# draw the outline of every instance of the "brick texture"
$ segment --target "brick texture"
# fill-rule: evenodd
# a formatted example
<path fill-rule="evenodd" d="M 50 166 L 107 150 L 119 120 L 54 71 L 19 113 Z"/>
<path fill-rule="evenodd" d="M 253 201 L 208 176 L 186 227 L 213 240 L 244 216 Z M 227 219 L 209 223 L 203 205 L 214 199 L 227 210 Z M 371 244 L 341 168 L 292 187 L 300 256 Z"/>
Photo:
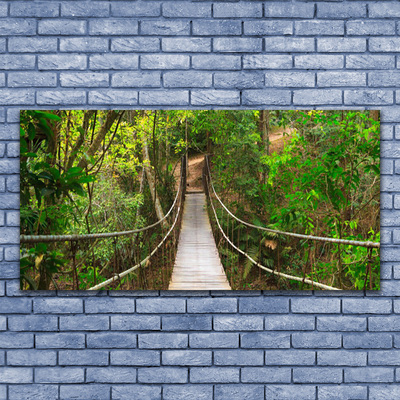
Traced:
<path fill-rule="evenodd" d="M 0 9 L 0 399 L 165 399 L 233 399 L 327 400 L 346 399 L 384 400 L 400 398 L 400 299 L 400 210 L 400 90 L 400 45 L 400 2 L 392 0 L 372 1 L 355 0 L 211 1 L 128 0 L 122 1 L 90 0 L 83 2 L 71 0 L 26 1 L 3 0 Z M 60 108 L 261 108 L 376 108 L 381 110 L 382 291 L 376 292 L 325 292 L 179 293 L 151 292 L 146 294 L 113 292 L 100 297 L 79 293 L 52 292 L 26 293 L 19 291 L 19 209 L 19 110 L 26 108 Z"/>

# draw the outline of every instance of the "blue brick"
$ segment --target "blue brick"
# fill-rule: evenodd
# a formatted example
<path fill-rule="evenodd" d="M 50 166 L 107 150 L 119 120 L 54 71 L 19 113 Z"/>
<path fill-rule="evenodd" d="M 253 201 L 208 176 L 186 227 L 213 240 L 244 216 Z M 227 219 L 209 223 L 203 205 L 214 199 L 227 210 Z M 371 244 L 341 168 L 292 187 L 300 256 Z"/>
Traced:
<path fill-rule="evenodd" d="M 34 35 L 36 32 L 36 20 L 32 19 L 23 19 L 13 18 L 11 24 L 9 19 L 4 19 L 0 20 L 0 36 L 28 35 Z"/>
<path fill-rule="evenodd" d="M 388 105 L 393 104 L 393 92 L 390 90 L 372 90 L 367 89 L 363 90 L 344 90 L 344 100 L 345 104 L 350 105 L 361 105 L 359 104 L 368 105 Z"/>
<path fill-rule="evenodd" d="M 240 95 L 238 92 L 225 90 L 191 90 L 191 104 L 196 106 L 213 105 L 240 105 Z"/>
<path fill-rule="evenodd" d="M 160 4 L 155 2 L 148 3 L 146 2 L 118 2 L 111 3 L 111 15 L 118 17 L 153 17 L 160 16 Z"/>
<path fill-rule="evenodd" d="M 400 43 L 400 38 L 386 37 L 384 38 L 370 38 L 369 41 L 369 50 L 372 52 L 395 52 L 399 49 Z"/>
<path fill-rule="evenodd" d="M 217 365 L 238 366 L 242 365 L 255 366 L 264 364 L 264 355 L 263 351 L 259 350 L 219 350 L 214 352 L 214 364 Z"/>
<path fill-rule="evenodd" d="M 369 395 L 369 399 L 372 400 L 381 400 L 394 399 L 399 397 L 400 395 L 400 386 L 398 385 L 394 386 L 392 385 L 388 385 L 386 386 L 382 385 L 372 386 L 371 384 Z"/>
<path fill-rule="evenodd" d="M 8 12 L 8 4 L 4 2 L 0 4 L 0 17 L 6 17 Z"/>
<path fill-rule="evenodd" d="M 39 368 L 35 369 L 35 382 L 42 383 L 83 383 L 85 379 L 84 372 L 84 368 L 78 367 L 69 367 L 67 368 L 54 367 L 50 368 Z"/>
<path fill-rule="evenodd" d="M 108 105 L 113 104 L 117 104 L 136 105 L 138 101 L 138 96 L 137 92 L 129 90 L 120 90 L 105 89 L 99 90 L 89 92 L 88 104 L 103 104 Z"/>
<path fill-rule="evenodd" d="M 57 355 L 56 351 L 52 350 L 29 350 L 25 349 L 23 350 L 13 350 L 7 352 L 7 364 L 11 366 L 55 366 L 57 359 Z"/>
<path fill-rule="evenodd" d="M 341 90 L 327 89 L 307 89 L 305 90 L 298 90 L 294 92 L 293 99 L 293 103 L 296 105 L 310 105 L 319 104 L 338 105 L 342 104 L 342 94 Z M 326 312 L 340 312 L 338 311 L 329 311 L 332 307 L 328 307 Z M 316 306 L 318 309 L 318 302 Z M 331 300 L 337 300 L 335 299 L 328 299 Z M 307 298 L 302 300 L 308 300 Z M 323 300 L 328 300 L 327 298 Z M 312 310 L 308 312 L 313 312 Z"/>
<path fill-rule="evenodd" d="M 10 331 L 56 331 L 58 328 L 58 321 L 57 317 L 47 316 L 34 316 L 29 315 L 25 316 L 8 316 L 8 327 Z"/>
<path fill-rule="evenodd" d="M 313 38 L 301 38 L 279 37 L 264 38 L 265 50 L 268 52 L 282 52 L 286 53 L 291 52 L 311 52 L 315 50 L 315 42 Z"/>
<path fill-rule="evenodd" d="M 260 88 L 264 86 L 264 78 L 263 73 L 259 72 L 226 72 L 224 73 L 216 73 L 214 76 L 214 84 L 216 88 L 234 88 L 238 89 L 249 88 Z"/>
<path fill-rule="evenodd" d="M 370 55 L 346 55 L 346 68 L 351 69 L 383 69 L 381 70 L 391 69 L 395 68 L 395 61 L 394 56 L 388 55 L 374 55 L 368 54 Z"/>
<path fill-rule="evenodd" d="M 19 69 L 28 70 L 33 69 L 35 64 L 35 55 L 17 55 L 11 54 L 13 55 L 2 55 L 0 59 L 0 68 L 4 70 L 16 69 L 21 70 Z"/>
<path fill-rule="evenodd" d="M 307 400 L 314 400 L 316 397 L 316 390 L 315 386 L 301 385 L 267 385 L 265 395 L 266 393 L 266 399 L 292 400 L 296 399 Z"/>
<path fill-rule="evenodd" d="M 357 334 L 343 334 L 343 348 L 365 349 L 388 348 L 392 348 L 392 337 L 390 334 L 380 333 L 361 333 Z"/>
<path fill-rule="evenodd" d="M 186 348 L 188 344 L 188 334 L 172 333 L 150 333 L 148 334 L 139 334 L 139 348 L 155 349 L 170 348 Z"/>
<path fill-rule="evenodd" d="M 211 52 L 211 39 L 207 38 L 163 38 L 161 47 L 163 52 L 182 52 L 183 48 L 187 52 Z"/>
<path fill-rule="evenodd" d="M 293 63 L 292 56 L 288 55 L 243 55 L 243 68 L 246 69 L 291 69 Z"/>
<path fill-rule="evenodd" d="M 7 179 L 7 191 L 10 192 L 19 192 L 19 176 L 8 176 Z M 6 139 L 12 139 L 15 137 L 11 136 L 12 137 L 4 137 L 4 135 L 2 135 L 2 138 Z M 10 129 L 9 132 L 13 135 L 14 131 Z M 13 260 L 8 260 L 11 261 L 15 261 Z"/>
<path fill-rule="evenodd" d="M 366 17 L 367 13 L 366 5 L 357 3 L 344 3 L 339 6 L 335 4 L 331 3 L 317 3 L 317 17 L 320 18 L 344 19 L 357 18 L 361 18 Z"/>
<path fill-rule="evenodd" d="M 274 87 L 286 87 L 284 88 L 293 87 L 315 87 L 315 74 L 308 72 L 276 72 L 272 71 L 265 74 L 265 86 L 273 88 Z"/>
<path fill-rule="evenodd" d="M 262 104 L 285 105 L 289 105 L 291 101 L 291 92 L 287 90 L 268 90 L 268 91 L 260 89 L 260 90 L 254 89 L 256 90 L 244 90 L 242 93 L 242 101 L 243 105 L 258 105 Z"/>
<path fill-rule="evenodd" d="M 213 10 L 213 16 L 216 18 L 233 17 L 231 18 L 246 17 L 262 17 L 262 4 L 254 3 L 243 3 L 236 3 L 238 4 L 233 3 L 229 4 L 229 8 L 223 3 L 215 3 Z"/>
<path fill-rule="evenodd" d="M 102 298 L 104 299 L 95 298 L 85 299 L 85 313 L 97 313 L 95 314 L 103 313 L 131 313 L 135 311 L 135 299 Z"/>
<path fill-rule="evenodd" d="M 188 372 L 187 368 L 163 367 L 152 367 L 148 368 L 138 368 L 138 382 L 143 383 L 187 383 L 188 379 Z"/>
<path fill-rule="evenodd" d="M 136 370 L 131 368 L 115 367 L 109 367 L 107 368 L 87 368 L 86 373 L 86 382 L 89 383 L 136 383 Z"/>
<path fill-rule="evenodd" d="M 213 398 L 213 387 L 209 385 L 189 385 L 187 384 L 183 386 L 181 385 L 167 385 L 163 387 L 163 400 L 185 400 L 190 399 L 203 400 L 207 400 Z"/>
<path fill-rule="evenodd" d="M 350 72 L 342 71 L 338 72 L 334 71 L 330 72 L 318 72 L 317 77 L 317 83 L 319 87 L 333 87 L 342 86 L 346 87 L 351 86 L 366 86 L 366 72 Z"/>
<path fill-rule="evenodd" d="M 4 38 L 0 38 L 0 53 L 4 53 L 6 50 L 6 40 Z"/>
<path fill-rule="evenodd" d="M 197 55 L 192 56 L 192 66 L 194 69 L 209 70 L 239 70 L 241 65 L 241 61 L 240 56 L 230 55 L 216 55 L 202 55 L 201 56 Z"/>
<path fill-rule="evenodd" d="M 370 331 L 377 331 L 375 332 L 384 331 L 399 331 L 400 329 L 400 316 L 384 316 L 382 317 L 370 317 L 368 320 L 368 326 Z"/>
<path fill-rule="evenodd" d="M 392 86 L 396 87 L 399 86 L 400 82 L 400 76 L 399 71 L 388 71 L 384 72 L 382 71 L 379 71 L 375 72 L 370 72 L 368 76 L 368 80 L 369 86 L 374 87 L 381 87 Z"/>
<path fill-rule="evenodd" d="M 60 38 L 60 51 L 65 52 L 104 52 L 108 51 L 108 39 L 102 38 L 93 38 Z"/>
<path fill-rule="evenodd" d="M 0 316 L 0 331 L 4 331 L 7 330 L 7 318 L 4 316 Z"/>
<path fill-rule="evenodd" d="M 272 298 L 262 297 L 256 297 L 254 298 L 243 298 L 239 299 L 239 312 L 242 313 L 285 313 L 289 312 L 289 299 L 276 297 Z"/>
<path fill-rule="evenodd" d="M 60 329 L 64 331 L 79 330 L 93 331 L 104 330 L 109 330 L 109 316 L 78 315 L 74 316 L 66 316 L 60 317 Z"/>
<path fill-rule="evenodd" d="M 342 383 L 342 369 L 338 368 L 331 368 L 328 367 L 324 368 L 293 368 L 293 382 L 296 383 Z"/>
<path fill-rule="evenodd" d="M 189 105 L 189 92 L 186 90 L 177 90 L 173 91 L 139 91 L 139 105 L 169 105 L 172 103 L 176 105 Z M 177 309 L 171 306 L 175 303 L 166 303 L 167 307 L 159 311 L 161 313 L 178 313 L 182 312 L 182 303 L 177 302 Z M 153 312 L 149 309 L 157 309 L 157 303 L 152 302 L 149 308 L 143 305 L 140 312 Z M 163 300 L 169 300 L 173 301 L 184 300 L 182 299 L 159 299 L 161 306 Z"/>
<path fill-rule="evenodd" d="M 369 17 L 372 18 L 389 18 L 400 17 L 400 4 L 396 3 L 398 2 L 393 2 L 382 3 L 384 2 L 375 3 L 371 3 L 369 6 Z"/>
<path fill-rule="evenodd" d="M 160 354 L 158 351 L 148 350 L 112 350 L 110 353 L 110 359 L 111 365 L 136 366 L 160 366 Z"/>
<path fill-rule="evenodd" d="M 37 104 L 44 105 L 71 105 L 86 104 L 86 92 L 82 90 L 81 91 L 69 90 L 56 91 L 52 90 L 53 91 L 42 91 L 37 93 Z"/>
<path fill-rule="evenodd" d="M 187 331 L 194 330 L 198 331 L 211 330 L 212 326 L 212 316 L 207 316 L 186 315 L 182 316 L 162 316 L 162 329 L 166 331 Z"/>
<path fill-rule="evenodd" d="M 31 72 L 10 72 L 8 75 L 8 86 L 11 87 L 57 87 L 57 77 L 55 73 L 37 72 Z"/>
<path fill-rule="evenodd" d="M 5 313 L 22 314 L 27 314 L 31 313 L 32 303 L 31 299 L 27 298 L 1 298 L 0 301 L 0 313 L 7 314 Z"/>
<path fill-rule="evenodd" d="M 80 299 L 54 298 L 37 298 L 33 300 L 33 309 L 35 313 L 56 314 L 83 313 L 83 301 Z"/>
<path fill-rule="evenodd" d="M 318 351 L 317 356 L 317 364 L 325 366 L 367 366 L 367 353 L 365 352 L 337 350 L 328 350 L 326 351 Z"/>
<path fill-rule="evenodd" d="M 77 399 L 87 399 L 106 400 L 110 400 L 110 391 L 111 389 L 109 385 L 93 384 L 88 385 L 60 385 L 60 399 L 64 400 Z"/>
<path fill-rule="evenodd" d="M 290 348 L 290 334 L 286 333 L 263 333 L 249 333 L 241 334 L 240 341 L 242 348 Z"/>
<path fill-rule="evenodd" d="M 325 52 L 346 53 L 350 52 L 361 53 L 366 51 L 366 39 L 362 38 L 317 38 L 317 52 Z"/>
<path fill-rule="evenodd" d="M 44 400 L 53 399 L 58 397 L 58 389 L 57 385 L 40 385 L 32 384 L 28 385 L 9 385 L 9 400 L 18 400 L 22 399 L 29 400 Z"/>
<path fill-rule="evenodd" d="M 296 55 L 294 60 L 296 68 L 305 69 L 338 69 L 343 68 L 344 64 L 344 56 L 340 55 L 326 55 L 316 54 L 318 55 L 312 54 L 314 55 Z"/>
<path fill-rule="evenodd" d="M 161 400 L 161 387 L 152 385 L 151 386 L 145 385 L 140 385 L 137 384 L 133 385 L 120 385 L 112 387 L 112 399 L 119 400 L 140 400 L 144 399 L 155 400 Z"/>
<path fill-rule="evenodd" d="M 280 2 L 267 2 L 264 7 L 264 16 L 270 18 L 313 18 L 314 14 L 314 4 L 310 3 L 298 3 L 296 4 Z"/>
<path fill-rule="evenodd" d="M 294 298 L 291 302 L 291 308 L 292 312 L 297 313 L 340 313 L 340 299 L 328 298 L 330 299 L 312 299 L 298 298 Z"/>
<path fill-rule="evenodd" d="M 343 313 L 366 314 L 387 314 L 391 313 L 392 309 L 392 304 L 391 300 L 380 299 L 369 299 L 361 298 L 359 299 L 345 299 L 342 301 L 343 305 Z"/>
<path fill-rule="evenodd" d="M 346 368 L 344 371 L 344 378 L 345 382 L 358 383 L 366 382 L 369 383 L 388 383 L 394 381 L 394 371 L 392 368 L 370 367 L 365 367 L 363 368 Z"/>
<path fill-rule="evenodd" d="M 7 146 L 7 156 L 8 158 L 19 157 L 20 153 L 20 148 L 19 143 L 8 143 Z M 9 212 L 8 214 L 10 219 L 10 223 L 6 223 L 10 226 L 19 226 L 19 213 L 13 212 Z"/>
<path fill-rule="evenodd" d="M 40 20 L 38 23 L 38 33 L 41 35 L 82 35 L 86 33 L 86 26 L 85 21 L 74 20 L 66 19 L 58 19 L 56 20 Z"/>
<path fill-rule="evenodd" d="M 160 317 L 158 316 L 152 316 L 130 315 L 121 315 L 119 316 L 111 316 L 111 330 L 134 330 L 136 331 L 141 330 L 159 330 L 161 326 Z"/>
<path fill-rule="evenodd" d="M 336 316 L 322 316 L 317 318 L 317 329 L 320 331 L 366 331 L 367 324 L 366 317 Z"/>
<path fill-rule="evenodd" d="M 92 2 L 87 2 L 61 3 L 61 16 L 66 17 L 103 17 L 109 15 L 109 4 L 104 2 L 90 1 Z"/>
<path fill-rule="evenodd" d="M 138 35 L 138 21 L 131 19 L 121 20 L 123 19 L 114 19 L 110 18 L 106 19 L 98 18 L 100 19 L 94 19 L 89 21 L 89 34 L 92 35 Z"/>
<path fill-rule="evenodd" d="M 242 369 L 241 374 L 241 381 L 245 383 L 291 383 L 291 368 L 272 368 L 248 367 Z"/>
<path fill-rule="evenodd" d="M 315 330 L 315 316 L 308 316 L 286 315 L 280 315 L 278 316 L 267 316 L 265 319 L 265 330 L 291 330 L 300 331 Z"/>
<path fill-rule="evenodd" d="M 3 209 L 15 209 L 16 201 L 15 195 L 11 194 L 3 194 L 0 198 L 0 207 Z M 2 237 L 3 243 L 10 243 L 15 235 L 15 228 L 2 228 L 0 232 L 0 236 Z M 11 160 L 6 160 L 2 159 L 0 166 L 0 172 L 2 173 L 11 171 L 15 169 L 15 163 Z M 4 171 L 5 168 L 9 171 Z"/>
<path fill-rule="evenodd" d="M 213 332 L 211 333 L 194 333 L 189 335 L 189 346 L 192 348 L 239 348 L 239 333 L 219 333 Z"/>
<path fill-rule="evenodd" d="M 197 87 L 212 87 L 212 73 L 208 72 L 194 71 L 190 70 L 190 71 L 165 72 L 163 75 L 163 81 L 164 87 L 186 88 Z M 159 86 L 160 82 L 155 79 L 155 86 Z"/>
<path fill-rule="evenodd" d="M 140 58 L 140 65 L 142 69 L 189 69 L 189 56 L 185 55 L 174 55 L 158 54 L 156 55 L 142 55 Z"/>
<path fill-rule="evenodd" d="M 16 383 L 31 383 L 33 380 L 33 368 L 23 368 L 25 367 L 18 368 L 14 368 L 2 367 L 0 370 L 0 383 L 9 383 L 7 384 Z"/>
<path fill-rule="evenodd" d="M 114 52 L 158 52 L 160 49 L 160 39 L 156 38 L 146 37 L 139 37 L 135 38 L 134 37 L 130 38 L 116 38 L 111 40 L 111 50 Z"/>
<path fill-rule="evenodd" d="M 15 17 L 55 17 L 59 16 L 59 4 L 55 3 L 47 2 L 41 2 L 27 3 L 22 1 L 20 2 L 14 2 L 10 4 L 10 16 Z"/>
<path fill-rule="evenodd" d="M 312 36 L 318 35 L 333 36 L 339 36 L 344 35 L 344 21 L 332 21 L 310 20 L 305 21 L 295 21 L 295 32 L 297 35 Z"/>
<path fill-rule="evenodd" d="M 3 263 L 1 271 L 1 275 L 3 279 L 9 279 L 18 278 L 19 280 L 19 268 L 18 264 L 14 263 Z M 6 240 L 2 238 L 1 234 L 2 230 L 0 230 L 0 241 L 6 241 Z M 0 307 L 1 309 L 1 304 L 2 300 L 0 300 Z M 13 292 L 9 293 L 7 290 L 7 294 L 10 294 Z M 18 286 L 18 292 L 19 290 L 19 284 Z"/>
<path fill-rule="evenodd" d="M 87 59 L 85 55 L 78 55 L 74 54 L 72 55 L 62 54 L 58 54 L 54 55 L 38 55 L 38 70 L 69 70 L 67 69 L 75 70 L 82 70 L 86 68 L 87 64 Z"/>
<path fill-rule="evenodd" d="M 393 140 L 393 126 L 391 125 L 387 125 L 381 124 L 381 140 Z"/>
<path fill-rule="evenodd" d="M 102 366 L 108 365 L 108 352 L 103 350 L 60 350 L 59 353 L 59 365 L 78 365 L 76 366 L 85 365 Z"/>
<path fill-rule="evenodd" d="M 395 35 L 395 21 L 385 21 L 383 24 L 382 21 L 376 20 L 359 20 L 357 21 L 347 21 L 346 25 L 346 29 L 347 35 L 355 35 L 360 36 L 367 35 L 371 35 L 375 36 L 380 35 Z M 379 5 L 383 5 L 380 2 Z"/>
<path fill-rule="evenodd" d="M 168 350 L 162 352 L 162 365 L 173 365 L 198 366 L 206 366 L 212 364 L 212 351 L 190 350 Z"/>
<path fill-rule="evenodd" d="M 156 35 L 161 36 L 168 35 L 188 35 L 190 32 L 190 21 L 178 21 L 180 20 L 173 21 L 165 20 L 147 21 L 145 20 L 141 22 L 141 29 L 140 33 L 143 35 Z"/>
<path fill-rule="evenodd" d="M 265 365 L 273 365 L 280 366 L 285 365 L 289 366 L 296 365 L 314 365 L 316 361 L 316 354 L 314 351 L 302 350 L 265 350 Z"/>
<path fill-rule="evenodd" d="M 136 69 L 138 68 L 138 55 L 114 54 L 100 54 L 98 55 L 91 55 L 89 59 L 89 63 L 90 69 L 98 70 L 107 69 L 115 70 Z"/>
<path fill-rule="evenodd" d="M 337 333 L 306 332 L 308 333 L 293 333 L 292 338 L 292 346 L 295 348 L 341 348 L 341 334 Z"/>
<path fill-rule="evenodd" d="M 162 13 L 164 17 L 182 18 L 204 18 L 211 17 L 211 3 L 195 3 L 181 2 L 175 1 L 173 2 L 167 2 L 162 5 Z"/>
<path fill-rule="evenodd" d="M 254 331 L 263 330 L 263 316 L 236 316 L 214 316 L 214 330 L 219 331 L 237 331 L 235 330 L 244 331 Z"/>
<path fill-rule="evenodd" d="M 368 361 L 369 365 L 392 365 L 396 366 L 400 365 L 400 351 L 394 350 L 381 350 L 377 351 L 372 350 L 374 351 L 369 351 L 368 356 Z"/>
<path fill-rule="evenodd" d="M 214 367 L 210 368 L 204 367 L 192 367 L 190 370 L 190 382 L 193 383 L 239 383 L 239 368 L 219 367 Z"/>
<path fill-rule="evenodd" d="M 261 385 L 215 385 L 215 400 L 224 400 L 228 399 L 232 400 L 255 399 L 264 399 L 264 387 Z"/>
<path fill-rule="evenodd" d="M 188 299 L 187 304 L 187 311 L 190 313 L 232 313 L 237 312 L 237 299 L 233 298 L 200 298 L 198 299 Z"/>
<path fill-rule="evenodd" d="M 318 385 L 318 400 L 350 400 L 354 399 L 367 400 L 367 390 L 368 390 L 366 386 L 347 385 L 337 386 L 339 385 L 324 386 Z"/>
<path fill-rule="evenodd" d="M 262 52 L 262 39 L 258 38 L 213 38 L 213 52 L 233 52 L 235 53 L 240 52 Z"/>
<path fill-rule="evenodd" d="M 101 332 L 99 333 L 91 333 L 87 335 L 87 347 L 90 348 L 136 348 L 136 334 L 131 333 L 119 332 Z"/>
<path fill-rule="evenodd" d="M 38 53 L 55 52 L 57 49 L 57 38 L 32 37 L 10 37 L 8 43 L 8 48 L 10 52 L 20 53 L 24 52 L 33 53 Z"/>
<path fill-rule="evenodd" d="M 90 73 L 80 72 L 76 73 L 72 72 L 70 73 L 60 73 L 60 85 L 63 87 L 105 87 L 109 85 L 109 77 L 108 73 Z M 41 75 L 45 75 L 43 72 Z"/>
<path fill-rule="evenodd" d="M 222 35 L 231 36 L 241 35 L 242 30 L 242 26 L 241 21 L 231 20 L 194 20 L 193 23 L 193 35 L 197 35 L 199 36 L 203 35 L 210 36 L 218 36 Z"/>
<path fill-rule="evenodd" d="M 244 34 L 247 35 L 289 35 L 293 34 L 293 24 L 289 21 L 284 21 L 269 20 L 265 21 L 244 21 Z"/>

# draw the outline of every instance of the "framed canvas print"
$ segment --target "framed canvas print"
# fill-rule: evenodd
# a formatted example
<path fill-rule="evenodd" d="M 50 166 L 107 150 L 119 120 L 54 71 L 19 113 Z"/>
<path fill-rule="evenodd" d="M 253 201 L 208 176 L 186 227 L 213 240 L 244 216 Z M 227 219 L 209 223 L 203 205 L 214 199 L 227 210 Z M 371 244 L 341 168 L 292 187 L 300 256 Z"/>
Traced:
<path fill-rule="evenodd" d="M 20 160 L 21 198 L 21 289 L 31 290 L 380 290 L 380 123 L 378 111 L 329 110 L 25 110 L 21 112 L 21 155 Z"/>

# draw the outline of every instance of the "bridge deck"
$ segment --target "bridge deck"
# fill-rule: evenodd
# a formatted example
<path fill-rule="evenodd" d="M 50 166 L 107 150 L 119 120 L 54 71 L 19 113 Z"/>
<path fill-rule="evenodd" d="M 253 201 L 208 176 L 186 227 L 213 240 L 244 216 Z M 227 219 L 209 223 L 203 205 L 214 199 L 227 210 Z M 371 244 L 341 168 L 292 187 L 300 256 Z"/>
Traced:
<path fill-rule="evenodd" d="M 179 239 L 177 254 L 170 284 L 168 290 L 229 290 L 231 289 L 224 271 L 212 233 L 211 227 L 206 208 L 206 198 L 204 193 L 200 192 L 198 193 L 187 193 L 186 195 L 183 213 L 182 226 Z"/>

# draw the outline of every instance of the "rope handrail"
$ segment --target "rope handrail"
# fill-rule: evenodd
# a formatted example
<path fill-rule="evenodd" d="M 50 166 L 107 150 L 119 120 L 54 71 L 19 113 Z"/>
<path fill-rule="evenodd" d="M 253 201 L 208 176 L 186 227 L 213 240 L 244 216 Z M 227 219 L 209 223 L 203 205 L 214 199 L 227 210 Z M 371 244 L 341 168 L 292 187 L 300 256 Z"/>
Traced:
<path fill-rule="evenodd" d="M 349 245 L 364 247 L 373 248 L 380 248 L 380 242 L 364 241 L 360 241 L 345 239 L 321 237 L 310 235 L 301 234 L 277 230 L 272 229 L 258 226 L 244 221 L 234 215 L 225 205 L 217 194 L 214 187 L 211 175 L 208 156 L 206 156 L 209 181 L 214 194 L 221 205 L 228 213 L 231 216 L 240 223 L 247 226 L 261 230 L 265 231 L 284 235 L 294 237 L 305 239 L 309 239 L 319 241 L 334 243 Z"/>
<path fill-rule="evenodd" d="M 109 285 L 111 283 L 122 278 L 127 275 L 131 273 L 145 264 L 156 252 L 160 248 L 174 228 L 177 222 L 179 216 L 182 203 L 182 197 L 183 191 L 180 192 L 181 196 L 180 203 L 177 209 L 176 215 L 173 223 L 171 227 L 163 238 L 157 246 L 153 250 L 150 254 L 137 264 L 134 266 L 120 273 L 115 275 L 107 280 L 86 290 L 97 290 Z M 178 193 L 180 191 L 178 188 Z M 180 186 L 179 188 L 181 188 L 181 184 Z M 182 177 L 181 180 L 182 182 Z"/>
<path fill-rule="evenodd" d="M 125 236 L 130 235 L 148 230 L 158 225 L 164 221 L 169 215 L 175 207 L 182 184 L 182 179 L 180 179 L 179 186 L 173 203 L 171 207 L 167 213 L 163 218 L 152 224 L 145 227 L 132 230 L 115 232 L 84 234 L 53 235 L 20 235 L 20 243 L 35 243 L 67 241 L 74 241 L 89 240 L 101 238 L 105 238 Z"/>

